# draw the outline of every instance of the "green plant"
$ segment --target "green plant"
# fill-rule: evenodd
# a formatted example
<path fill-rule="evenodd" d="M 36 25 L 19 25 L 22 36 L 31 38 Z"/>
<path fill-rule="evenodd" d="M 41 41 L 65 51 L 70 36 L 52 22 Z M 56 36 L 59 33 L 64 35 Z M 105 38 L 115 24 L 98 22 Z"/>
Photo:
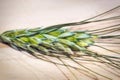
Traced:
<path fill-rule="evenodd" d="M 118 56 L 120 53 L 118 52 L 116 52 L 103 47 L 95 44 L 98 40 L 100 42 L 101 40 L 110 39 L 118 39 L 119 41 L 120 36 L 119 34 L 115 35 L 105 35 L 107 34 L 118 31 L 120 30 L 120 24 L 116 24 L 108 27 L 92 30 L 87 30 L 83 31 L 79 30 L 71 31 L 68 27 L 72 26 L 88 24 L 93 23 L 102 22 L 107 21 L 116 20 L 120 19 L 120 15 L 112 17 L 96 20 L 92 20 L 102 15 L 119 8 L 120 6 L 117 6 L 117 7 L 91 18 L 78 22 L 68 23 L 55 25 L 44 28 L 39 27 L 39 28 L 28 29 L 14 30 L 7 31 L 1 34 L 0 37 L 1 42 L 5 43 L 14 48 L 18 50 L 22 50 L 26 51 L 30 53 L 34 56 L 38 58 L 55 64 L 56 65 L 61 65 L 66 66 L 71 72 L 70 68 L 72 68 L 76 70 L 80 70 L 80 68 L 72 66 L 64 62 L 62 59 L 68 59 L 79 65 L 80 67 L 84 68 L 83 71 L 87 73 L 88 73 L 89 70 L 90 72 L 89 74 L 93 75 L 96 74 L 105 78 L 110 79 L 112 79 L 108 77 L 96 72 L 97 71 L 92 70 L 88 67 L 81 64 L 79 61 L 85 61 L 101 63 L 106 65 L 110 67 L 114 67 L 115 69 L 120 70 L 120 57 L 107 55 L 108 54 L 100 54 L 96 52 L 92 51 L 88 49 L 91 46 L 96 46 L 104 49 L 117 54 Z M 47 58 L 46 56 L 54 57 L 61 61 L 64 64 L 57 63 Z M 115 43 L 107 42 L 110 44 L 120 44 L 113 41 Z M 97 77 L 93 78 L 96 79 L 96 78 Z M 88 59 L 91 58 L 93 59 Z M 103 41 L 102 43 L 104 43 Z M 44 58 L 41 58 L 42 57 Z"/>

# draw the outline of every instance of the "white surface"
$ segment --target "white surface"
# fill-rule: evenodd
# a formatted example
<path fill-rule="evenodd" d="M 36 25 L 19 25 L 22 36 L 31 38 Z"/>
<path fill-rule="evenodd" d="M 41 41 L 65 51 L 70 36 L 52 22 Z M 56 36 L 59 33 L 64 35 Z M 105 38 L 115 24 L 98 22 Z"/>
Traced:
<path fill-rule="evenodd" d="M 35 27 L 52 25 L 54 24 L 70 22 L 79 21 L 96 15 L 112 8 L 120 4 L 120 0 L 0 0 L 0 33 L 2 33 L 4 31 L 12 29 L 27 28 Z M 4 45 L 0 45 L 0 80 L 66 80 L 66 79 L 61 73 L 54 65 L 34 58 L 21 52 L 15 50 L 11 48 L 5 47 L 2 46 Z M 68 70 L 67 72 L 65 69 L 66 74 L 72 79 L 70 80 L 74 80 L 73 75 L 72 77 Z M 89 80 L 89 79 L 84 77 L 80 75 L 80 80 Z M 114 80 L 119 80 L 119 79 L 113 76 L 110 76 L 114 78 Z M 109 75 L 109 73 L 101 72 L 104 73 L 105 75 Z"/>

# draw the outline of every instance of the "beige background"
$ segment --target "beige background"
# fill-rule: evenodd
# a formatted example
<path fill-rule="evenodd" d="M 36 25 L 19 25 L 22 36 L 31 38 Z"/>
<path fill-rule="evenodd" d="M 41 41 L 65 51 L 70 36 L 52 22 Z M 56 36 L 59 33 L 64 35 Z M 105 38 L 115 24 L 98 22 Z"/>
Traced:
<path fill-rule="evenodd" d="M 1 33 L 7 30 L 13 29 L 28 28 L 35 27 L 46 26 L 61 23 L 69 22 L 78 21 L 88 18 L 105 11 L 114 7 L 120 4 L 120 0 L 0 0 L 0 33 Z M 20 52 L 6 46 L 2 44 L 0 44 L 0 80 L 66 80 L 66 79 L 56 67 L 52 64 L 39 60 L 36 59 L 29 55 L 24 52 Z M 71 76 L 71 80 L 74 80 L 67 70 L 65 71 L 70 78 Z M 89 80 L 89 79 L 82 77 L 80 77 L 80 80 Z M 115 77 L 114 80 L 118 80 L 120 79 Z"/>
<path fill-rule="evenodd" d="M 78 21 L 91 17 L 97 14 L 112 8 L 120 4 L 120 0 L 0 0 L 0 28 L 1 32 L 5 31 L 6 30 L 17 28 L 22 28 L 37 27 L 51 25 L 59 23 L 63 23 L 67 22 Z"/>

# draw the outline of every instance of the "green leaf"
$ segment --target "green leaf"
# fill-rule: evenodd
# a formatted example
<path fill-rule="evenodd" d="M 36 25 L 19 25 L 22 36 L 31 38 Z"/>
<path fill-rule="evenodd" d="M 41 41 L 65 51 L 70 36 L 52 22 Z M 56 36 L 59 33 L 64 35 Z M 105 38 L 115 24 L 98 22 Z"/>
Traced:
<path fill-rule="evenodd" d="M 86 33 L 77 33 L 75 36 L 75 38 L 79 39 L 90 38 L 92 36 Z"/>
<path fill-rule="evenodd" d="M 81 47 L 76 44 L 75 43 L 68 40 L 63 39 L 59 39 L 59 42 L 66 45 L 71 47 L 71 49 L 76 50 L 80 50 L 78 51 L 83 50 L 85 49 Z"/>
<path fill-rule="evenodd" d="M 65 28 L 60 28 L 60 29 L 53 31 L 52 31 L 47 34 L 54 36 L 56 36 L 56 37 L 63 33 L 67 31 L 67 29 Z"/>
<path fill-rule="evenodd" d="M 69 54 L 73 54 L 73 51 L 67 46 L 63 44 L 59 43 L 55 43 L 55 47 L 56 47 L 61 50 Z"/>
<path fill-rule="evenodd" d="M 24 43 L 29 43 L 29 38 L 27 37 L 20 37 L 22 38 L 18 38 L 18 40 Z"/>
<path fill-rule="evenodd" d="M 38 28 L 29 29 L 29 32 L 39 32 L 41 29 L 41 27 L 36 27 Z"/>
<path fill-rule="evenodd" d="M 86 39 L 79 40 L 78 42 L 75 43 L 82 47 L 87 47 L 93 44 L 95 42 L 90 38 Z"/>
<path fill-rule="evenodd" d="M 32 44 L 40 44 L 41 42 L 41 40 L 34 37 L 29 37 L 29 42 Z"/>
<path fill-rule="evenodd" d="M 8 37 L 1 35 L 0 37 L 1 41 L 4 41 L 6 43 L 11 43 L 11 39 L 12 38 Z"/>
<path fill-rule="evenodd" d="M 62 38 L 63 38 L 67 37 L 72 36 L 76 33 L 73 32 L 66 32 L 62 34 L 57 37 Z"/>
<path fill-rule="evenodd" d="M 94 42 L 95 41 L 91 40 L 91 38 L 89 39 L 85 39 L 84 42 L 88 44 L 88 46 L 93 44 Z"/>
<path fill-rule="evenodd" d="M 46 38 L 42 35 L 44 34 L 38 34 L 34 35 L 34 36 L 41 39 Z"/>
<path fill-rule="evenodd" d="M 48 49 L 42 46 L 37 45 L 35 44 L 31 44 L 30 46 L 37 49 L 38 50 L 43 52 L 43 54 L 49 54 L 49 53 Z"/>
<path fill-rule="evenodd" d="M 76 43 L 76 44 L 80 46 L 80 47 L 84 47 L 88 46 L 88 44 L 82 40 Z"/>
<path fill-rule="evenodd" d="M 70 41 L 74 42 L 79 41 L 73 36 L 69 36 L 71 37 L 64 38 Z"/>
<path fill-rule="evenodd" d="M 44 37 L 51 40 L 52 41 L 57 41 L 58 39 L 58 38 L 50 35 L 44 34 L 43 35 Z"/>

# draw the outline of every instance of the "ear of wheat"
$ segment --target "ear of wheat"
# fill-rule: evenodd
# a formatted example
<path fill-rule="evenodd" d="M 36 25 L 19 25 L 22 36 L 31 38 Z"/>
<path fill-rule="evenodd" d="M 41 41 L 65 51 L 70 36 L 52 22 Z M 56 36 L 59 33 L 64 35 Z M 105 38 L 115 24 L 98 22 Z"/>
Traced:
<path fill-rule="evenodd" d="M 77 61 L 80 57 L 85 56 L 94 58 L 96 60 L 92 60 L 90 61 L 97 62 L 109 65 L 110 67 L 114 67 L 115 69 L 120 70 L 120 57 L 112 56 L 110 56 L 106 54 L 100 54 L 96 52 L 88 50 L 88 47 L 93 46 L 93 45 L 99 47 L 103 48 L 119 55 L 120 53 L 110 50 L 98 45 L 95 45 L 96 41 L 96 40 L 107 39 L 120 39 L 120 35 L 105 35 L 103 34 L 108 34 L 112 32 L 115 32 L 120 30 L 120 24 L 118 24 L 103 28 L 100 29 L 80 31 L 80 30 L 71 31 L 66 27 L 72 26 L 81 25 L 98 22 L 108 21 L 112 20 L 116 20 L 120 19 L 120 15 L 103 19 L 97 20 L 90 20 L 107 13 L 111 11 L 120 7 L 120 6 L 118 6 L 104 13 L 98 15 L 94 17 L 87 19 L 83 21 L 70 23 L 60 24 L 51 26 L 44 28 L 25 29 L 17 30 L 13 30 L 7 31 L 1 34 L 0 37 L 1 42 L 5 43 L 18 50 L 22 50 L 26 51 L 30 53 L 34 56 L 40 59 L 39 55 L 44 55 L 58 58 L 63 64 L 56 63 L 48 59 L 46 60 L 55 64 L 56 64 L 65 66 L 69 68 L 73 68 L 77 70 L 80 69 L 73 66 L 65 64 L 62 60 L 63 58 L 67 58 L 71 60 L 77 64 L 85 69 L 90 71 L 93 73 L 108 79 L 112 79 L 108 77 L 98 73 L 81 64 Z M 78 53 L 76 52 L 81 52 L 85 54 Z M 41 54 L 36 54 L 36 52 L 38 52 Z M 115 44 L 114 42 L 113 44 Z"/>

